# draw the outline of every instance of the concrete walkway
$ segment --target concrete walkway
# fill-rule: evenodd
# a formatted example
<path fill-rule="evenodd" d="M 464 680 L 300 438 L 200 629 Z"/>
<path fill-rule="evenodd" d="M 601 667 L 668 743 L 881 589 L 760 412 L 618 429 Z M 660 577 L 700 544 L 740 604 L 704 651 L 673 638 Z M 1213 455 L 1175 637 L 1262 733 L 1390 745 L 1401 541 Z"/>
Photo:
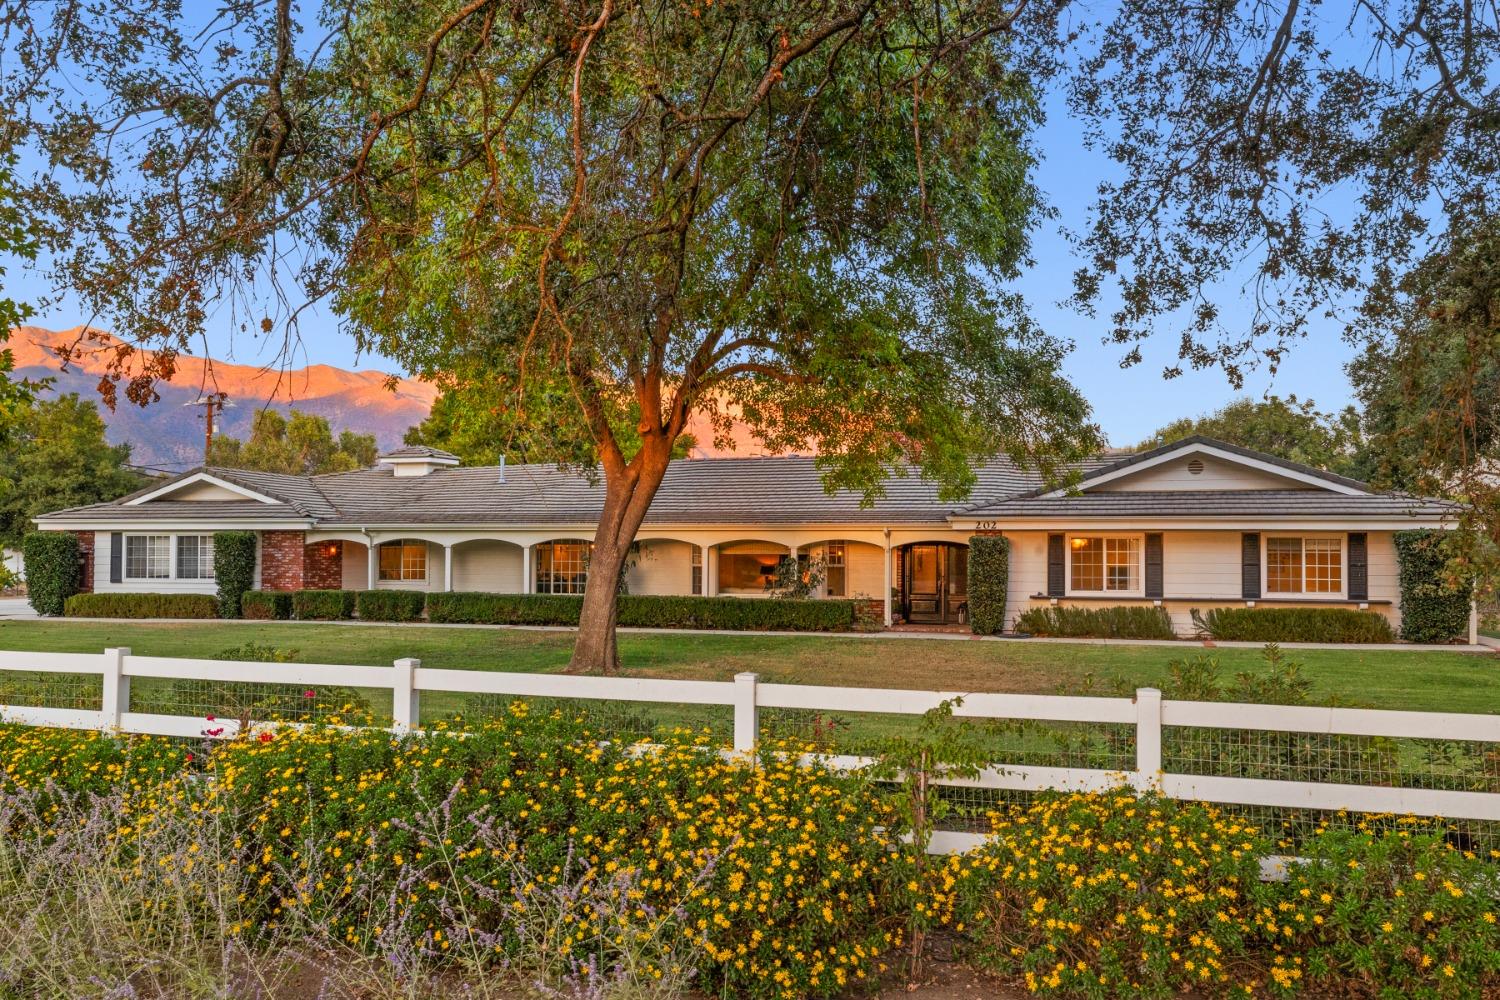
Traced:
<path fill-rule="evenodd" d="M 21 620 L 36 619 L 40 617 L 31 607 L 26 598 L 0 598 L 0 620 Z"/>
<path fill-rule="evenodd" d="M 1015 636 L 984 636 L 946 632 L 879 631 L 857 632 L 755 631 L 620 627 L 620 633 L 642 634 L 759 637 L 775 636 L 857 641 L 874 640 L 973 642 L 1189 648 L 1262 648 L 1265 643 L 1234 641 L 1086 638 Z M 235 624 L 256 624 L 301 626 L 334 625 L 358 628 L 402 628 L 469 629 L 572 633 L 577 629 L 570 626 L 429 623 L 424 621 L 399 623 L 350 620 L 336 621 L 256 621 L 236 620 Z M 1495 654 L 1498 649 L 1489 645 L 1388 643 L 1358 644 L 1285 642 L 1278 645 L 1286 649 L 1304 649 Z M 12 601 L 0 599 L 0 619 L 24 619 L 76 623 L 83 621 L 126 624 L 205 624 L 205 619 L 41 619 L 23 600 Z M 7 614 L 9 604 L 21 604 L 25 613 Z"/>

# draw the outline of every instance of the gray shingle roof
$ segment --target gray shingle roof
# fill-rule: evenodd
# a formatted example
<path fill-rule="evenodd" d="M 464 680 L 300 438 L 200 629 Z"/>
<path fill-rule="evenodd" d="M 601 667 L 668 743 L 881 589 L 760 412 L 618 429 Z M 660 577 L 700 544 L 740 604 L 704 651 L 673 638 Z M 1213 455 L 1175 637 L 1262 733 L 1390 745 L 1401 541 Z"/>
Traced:
<path fill-rule="evenodd" d="M 1126 517 L 1144 519 L 1205 516 L 1398 517 L 1409 514 L 1440 516 L 1457 511 L 1457 505 L 1388 494 L 1350 496 L 1318 489 L 1251 491 L 1109 492 L 1050 498 L 1039 496 L 1046 488 L 1038 474 L 999 459 L 979 468 L 970 507 L 939 499 L 939 486 L 914 474 L 889 478 L 884 495 L 865 507 L 858 492 L 843 490 L 828 494 L 812 457 L 712 459 L 673 462 L 645 520 L 646 525 L 715 524 L 946 524 L 950 517 Z M 179 518 L 184 522 L 306 516 L 325 526 L 413 525 L 491 525 L 495 527 L 593 523 L 602 511 L 603 486 L 583 472 L 544 464 L 500 467 L 443 467 L 423 476 L 397 477 L 389 466 L 311 477 L 215 468 L 200 470 L 278 500 L 277 505 L 248 501 L 154 501 L 132 507 L 120 501 L 57 512 L 43 517 L 91 521 Z M 1082 464 L 1084 481 L 1132 461 L 1111 456 Z M 194 474 L 189 472 L 166 484 L 158 483 L 133 498 Z"/>
<path fill-rule="evenodd" d="M 1138 520 L 1201 517 L 1300 517 L 1399 518 L 1405 516 L 1441 517 L 1458 513 L 1462 508 L 1456 503 L 1394 494 L 1346 495 L 1314 489 L 1282 490 L 1194 491 L 1107 491 L 1064 497 L 1023 496 L 964 511 L 963 517 L 1005 518 L 1128 518 Z"/>

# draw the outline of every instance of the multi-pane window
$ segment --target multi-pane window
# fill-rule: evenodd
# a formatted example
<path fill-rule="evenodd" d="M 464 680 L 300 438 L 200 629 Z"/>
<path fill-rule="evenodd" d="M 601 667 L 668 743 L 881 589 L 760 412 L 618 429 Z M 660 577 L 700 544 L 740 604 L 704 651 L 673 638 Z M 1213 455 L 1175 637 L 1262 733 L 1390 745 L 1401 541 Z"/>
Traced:
<path fill-rule="evenodd" d="M 132 579 L 171 579 L 171 535 L 130 535 L 125 538 L 125 577 Z"/>
<path fill-rule="evenodd" d="M 213 535 L 183 535 L 177 537 L 177 577 L 181 579 L 214 579 L 213 553 Z"/>
<path fill-rule="evenodd" d="M 403 540 L 381 544 L 378 548 L 379 564 L 379 579 L 383 581 L 423 581 L 427 579 L 427 543 L 419 540 Z"/>
<path fill-rule="evenodd" d="M 698 545 L 691 545 L 691 594 L 700 596 L 703 592 L 703 548 Z"/>
<path fill-rule="evenodd" d="M 1069 539 L 1070 551 L 1071 589 L 1077 592 L 1134 592 L 1140 590 L 1141 540 L 1138 536 L 1074 536 Z"/>
<path fill-rule="evenodd" d="M 1266 542 L 1266 592 L 1272 594 L 1339 594 L 1343 591 L 1342 570 L 1342 539 L 1335 537 L 1267 537 Z"/>
<path fill-rule="evenodd" d="M 591 543 L 583 541 L 561 541 L 537 545 L 537 563 L 536 578 L 537 592 L 545 594 L 581 594 L 586 590 Z"/>
<path fill-rule="evenodd" d="M 846 561 L 846 543 L 842 541 L 830 541 L 826 547 L 825 571 L 827 595 L 831 597 L 846 597 L 847 580 Z"/>

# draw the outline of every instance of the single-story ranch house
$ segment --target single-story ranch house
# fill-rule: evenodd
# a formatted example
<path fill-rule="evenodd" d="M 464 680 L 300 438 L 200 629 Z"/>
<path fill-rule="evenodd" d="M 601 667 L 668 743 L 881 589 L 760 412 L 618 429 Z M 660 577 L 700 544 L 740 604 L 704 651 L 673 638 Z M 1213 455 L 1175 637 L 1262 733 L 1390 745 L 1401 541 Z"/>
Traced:
<path fill-rule="evenodd" d="M 627 575 L 630 593 L 762 596 L 780 559 L 815 556 L 826 566 L 821 595 L 867 600 L 886 622 L 963 623 L 967 616 L 967 540 L 977 533 L 1003 533 L 1011 542 L 1006 625 L 1027 608 L 1052 604 L 1154 604 L 1167 609 L 1179 634 L 1191 635 L 1191 608 L 1312 605 L 1374 610 L 1400 623 L 1395 531 L 1450 526 L 1457 507 L 1449 502 L 1374 491 L 1362 482 L 1201 437 L 1192 437 L 1147 452 L 1089 462 L 1068 489 L 1048 489 L 1038 476 L 1000 460 L 982 467 L 970 503 L 941 503 L 936 486 L 915 476 L 891 478 L 884 496 L 865 507 L 854 492 L 825 493 L 813 459 L 798 457 L 674 461 L 639 535 L 639 554 Z M 331 589 L 581 593 L 587 578 L 588 551 L 603 491 L 580 472 L 539 465 L 465 468 L 447 452 L 417 446 L 383 455 L 377 468 L 311 477 L 201 468 L 116 501 L 59 511 L 37 518 L 40 529 L 77 532 L 86 558 L 85 587 L 98 592 L 213 592 L 213 531 L 251 528 L 260 535 L 257 587 L 268 590 Z"/>

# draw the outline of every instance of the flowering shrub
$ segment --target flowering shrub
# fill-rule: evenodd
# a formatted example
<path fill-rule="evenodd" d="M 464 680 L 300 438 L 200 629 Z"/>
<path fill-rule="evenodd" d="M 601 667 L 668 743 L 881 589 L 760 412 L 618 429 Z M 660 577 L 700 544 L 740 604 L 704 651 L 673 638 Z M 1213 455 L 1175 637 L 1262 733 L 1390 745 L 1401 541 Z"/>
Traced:
<path fill-rule="evenodd" d="M 1260 891 L 1258 858 L 1269 851 L 1270 843 L 1255 830 L 1211 808 L 1119 792 L 1107 794 L 1048 794 L 993 816 L 994 839 L 972 854 L 950 857 L 934 890 L 934 907 L 943 921 L 976 941 L 979 962 L 1001 972 L 1020 975 L 1033 992 L 1091 997 L 1165 996 L 1185 989 L 1225 988 L 1245 955 Z"/>
<path fill-rule="evenodd" d="M 655 751 L 601 743 L 581 721 L 554 713 L 536 718 L 518 703 L 506 716 L 469 734 L 393 739 L 388 734 L 327 729 L 287 730 L 233 742 L 218 752 L 214 807 L 248 819 L 241 835 L 253 858 L 245 875 L 260 891 L 264 921 L 272 926 L 293 916 L 333 925 L 351 945 L 378 952 L 393 947 L 393 934 L 475 961 L 518 954 L 529 931 L 510 917 L 536 894 L 553 892 L 568 871 L 588 870 L 590 887 L 626 877 L 643 934 L 660 935 L 662 921 L 674 922 L 679 939 L 703 951 L 703 976 L 728 996 L 788 998 L 831 995 L 880 971 L 879 956 L 901 940 L 881 902 L 895 854 L 877 829 L 886 809 L 867 783 L 768 757 L 757 763 L 721 760 L 684 733 Z M 586 905 L 568 929 L 569 958 L 600 969 L 620 960 L 618 936 Z M 400 920 L 370 919 L 378 900 L 401 899 Z"/>
<path fill-rule="evenodd" d="M 1304 982 L 1313 991 L 1333 990 L 1383 998 L 1443 998 L 1473 996 L 1500 985 L 1500 873 L 1493 864 L 1460 850 L 1410 818 L 1381 832 L 1362 822 L 1356 830 L 1324 830 L 1298 848 L 1306 863 L 1292 864 L 1274 906 L 1265 906 L 1256 920 L 1267 942 L 1278 950 L 1271 983 L 1289 993 Z M 1490 852 L 1490 862 L 1500 858 L 1500 852 Z"/>

